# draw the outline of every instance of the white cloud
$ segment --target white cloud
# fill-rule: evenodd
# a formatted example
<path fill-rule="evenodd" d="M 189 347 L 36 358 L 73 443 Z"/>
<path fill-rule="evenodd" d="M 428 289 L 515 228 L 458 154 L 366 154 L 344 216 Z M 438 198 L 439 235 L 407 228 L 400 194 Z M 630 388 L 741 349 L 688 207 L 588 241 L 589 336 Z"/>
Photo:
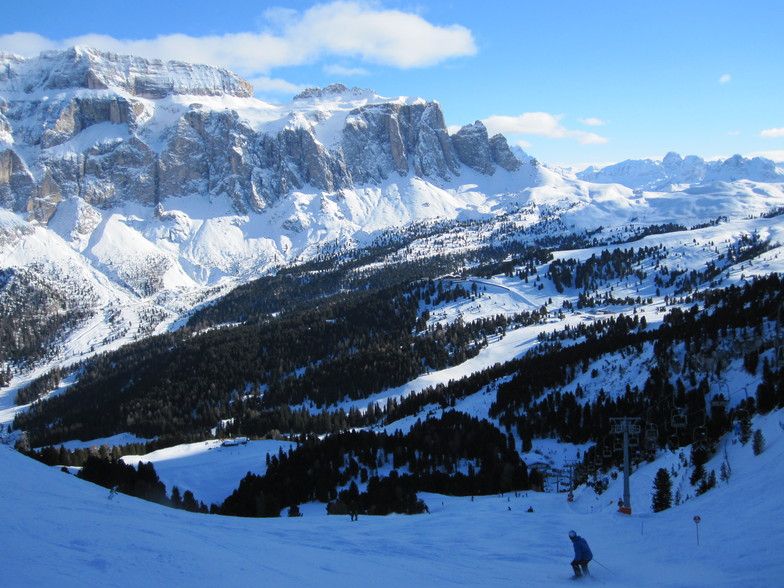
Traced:
<path fill-rule="evenodd" d="M 324 66 L 323 71 L 329 75 L 342 76 L 360 76 L 369 74 L 367 69 L 355 67 L 346 67 L 336 64 Z"/>
<path fill-rule="evenodd" d="M 780 127 L 778 128 L 773 128 L 764 130 L 760 132 L 760 137 L 767 138 L 777 138 L 784 137 L 784 127 Z"/>
<path fill-rule="evenodd" d="M 766 158 L 778 163 L 784 163 L 784 150 L 770 150 L 766 151 L 759 151 L 748 153 L 744 156 L 748 158 L 761 157 Z"/>
<path fill-rule="evenodd" d="M 730 136 L 737 136 L 741 135 L 741 132 L 736 130 L 737 131 L 729 131 L 727 134 Z"/>
<path fill-rule="evenodd" d="M 570 130 L 563 126 L 560 121 L 564 116 L 541 112 L 530 112 L 515 116 L 492 116 L 482 121 L 487 128 L 490 135 L 498 133 L 507 134 L 530 134 L 559 139 L 566 138 L 575 139 L 582 144 L 599 144 L 606 143 L 609 139 L 594 133 L 578 130 Z"/>
<path fill-rule="evenodd" d="M 0 36 L 0 51 L 6 51 L 24 56 L 33 56 L 45 51 L 61 48 L 61 44 L 34 33 L 17 32 Z"/>
<path fill-rule="evenodd" d="M 594 117 L 589 117 L 585 119 L 578 119 L 584 124 L 590 126 L 604 126 L 606 123 L 602 120 L 598 118 Z"/>
<path fill-rule="evenodd" d="M 271 78 L 263 76 L 259 77 L 248 78 L 247 81 L 253 85 L 256 94 L 260 94 L 264 93 L 279 94 L 295 94 L 305 90 L 307 86 L 294 84 L 279 78 Z"/>
<path fill-rule="evenodd" d="M 387 65 L 403 69 L 430 66 L 454 57 L 474 55 L 477 50 L 470 30 L 459 25 L 435 26 L 416 14 L 378 8 L 362 0 L 338 1 L 325 4 L 317 4 L 300 13 L 289 9 L 272 9 L 265 12 L 262 18 L 265 29 L 259 32 L 232 33 L 199 37 L 177 34 L 159 36 L 153 39 L 118 39 L 104 35 L 91 34 L 56 41 L 31 33 L 16 33 L 0 36 L 0 49 L 30 56 L 44 50 L 62 48 L 74 45 L 92 46 L 102 50 L 168 60 L 179 60 L 227 67 L 242 75 L 265 74 L 277 67 L 308 64 L 328 56 L 352 57 L 365 62 Z"/>
<path fill-rule="evenodd" d="M 728 83 L 730 82 L 732 78 L 730 74 L 723 74 L 718 80 L 719 83 L 724 84 Z"/>

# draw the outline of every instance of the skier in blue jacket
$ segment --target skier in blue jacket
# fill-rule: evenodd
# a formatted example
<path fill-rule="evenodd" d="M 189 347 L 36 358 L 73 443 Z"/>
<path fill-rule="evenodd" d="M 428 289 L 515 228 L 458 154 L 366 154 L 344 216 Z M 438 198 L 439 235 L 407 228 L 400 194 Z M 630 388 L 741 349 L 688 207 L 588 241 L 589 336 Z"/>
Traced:
<path fill-rule="evenodd" d="M 588 564 L 592 559 L 592 552 L 586 540 L 578 535 L 574 530 L 569 530 L 569 536 L 573 544 L 575 555 L 573 560 L 571 563 L 576 578 L 582 577 L 584 575 L 589 575 Z"/>

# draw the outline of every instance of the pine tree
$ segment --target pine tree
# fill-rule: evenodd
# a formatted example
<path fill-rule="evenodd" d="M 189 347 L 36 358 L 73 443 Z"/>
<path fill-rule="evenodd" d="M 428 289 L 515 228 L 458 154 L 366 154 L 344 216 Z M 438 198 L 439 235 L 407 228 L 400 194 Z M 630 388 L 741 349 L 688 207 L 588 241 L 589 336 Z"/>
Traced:
<path fill-rule="evenodd" d="M 765 441 L 764 436 L 761 430 L 757 428 L 753 435 L 752 443 L 752 447 L 754 455 L 758 455 L 762 453 L 765 448 Z"/>
<path fill-rule="evenodd" d="M 660 512 L 669 508 L 672 506 L 672 481 L 669 472 L 664 468 L 660 468 L 655 476 L 653 485 L 654 489 L 652 504 L 652 508 L 654 512 Z"/>
<path fill-rule="evenodd" d="M 175 508 L 182 508 L 182 501 L 179 488 L 175 485 L 172 490 L 170 499 L 171 505 Z"/>

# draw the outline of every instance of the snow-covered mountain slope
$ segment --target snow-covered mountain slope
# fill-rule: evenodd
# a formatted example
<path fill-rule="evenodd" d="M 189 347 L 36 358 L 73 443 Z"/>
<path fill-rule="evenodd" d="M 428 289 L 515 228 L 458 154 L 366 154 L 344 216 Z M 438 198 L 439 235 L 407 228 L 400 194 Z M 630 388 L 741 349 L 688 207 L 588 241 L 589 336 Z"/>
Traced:
<path fill-rule="evenodd" d="M 192 194 L 229 197 L 236 212 L 262 211 L 275 201 L 307 186 L 333 193 L 397 177 L 414 176 L 443 180 L 460 176 L 465 167 L 491 176 L 499 169 L 513 172 L 522 166 L 501 135 L 490 138 L 481 122 L 470 125 L 449 137 L 439 103 L 407 98 L 382 98 L 370 90 L 350 89 L 338 84 L 301 93 L 290 105 L 272 106 L 251 97 L 249 84 L 224 70 L 175 62 L 165 63 L 77 48 L 29 59 L 2 55 L 3 74 L 0 78 L 0 122 L 3 172 L 0 176 L 0 202 L 15 211 L 29 210 L 37 220 L 50 220 L 60 201 L 75 198 L 103 208 L 128 200 L 152 205 Z"/>
<path fill-rule="evenodd" d="M 589 182 L 555 172 L 519 152 L 515 156 L 501 136 L 489 137 L 480 122 L 449 135 L 438 103 L 408 97 L 384 98 L 371 91 L 336 85 L 304 92 L 287 105 L 271 105 L 252 98 L 244 82 L 229 72 L 185 64 L 148 61 L 80 48 L 28 60 L 4 55 L 0 86 L 0 269 L 27 268 L 67 300 L 82 299 L 83 322 L 55 335 L 52 364 L 67 363 L 172 327 L 189 311 L 235 285 L 294 262 L 315 258 L 324 252 L 362 247 L 394 230 L 402 245 L 386 262 L 498 244 L 503 239 L 535 244 L 552 237 L 593 235 L 598 245 L 636 238 L 655 225 L 673 224 L 686 228 L 723 222 L 716 234 L 735 241 L 748 232 L 774 244 L 782 242 L 780 217 L 750 219 L 784 207 L 784 188 L 779 173 L 748 173 L 750 162 L 728 160 L 723 166 L 741 171 L 703 175 L 712 183 L 643 193 L 617 183 Z M 708 242 L 704 234 L 683 233 L 674 247 L 686 255 L 693 240 Z M 667 168 L 684 170 L 699 167 L 693 160 L 667 156 Z M 531 301 L 564 300 L 529 289 L 515 293 Z M 414 238 L 426 226 L 428 238 Z"/>
<path fill-rule="evenodd" d="M 784 179 L 784 168 L 770 160 L 762 157 L 756 157 L 749 159 L 736 155 L 725 160 L 707 161 L 695 155 L 690 155 L 684 158 L 671 151 L 661 160 L 628 160 L 601 168 L 589 167 L 575 175 L 585 181 L 601 183 L 618 183 L 637 190 L 668 191 L 681 189 L 688 186 L 734 182 L 740 180 L 781 183 Z"/>
<path fill-rule="evenodd" d="M 25 267 L 44 262 L 46 276 L 73 275 L 105 293 L 96 308 L 120 299 L 146 310 L 148 316 L 170 317 L 193 301 L 213 296 L 212 286 L 248 279 L 290 262 L 316 256 L 326 247 L 352 247 L 367 243 L 384 231 L 413 223 L 516 218 L 519 226 L 530 226 L 546 218 L 560 218 L 567 230 L 576 231 L 682 221 L 683 225 L 764 212 L 783 204 L 780 172 L 770 172 L 764 163 L 729 160 L 721 166 L 739 171 L 691 174 L 713 183 L 679 192 L 650 192 L 640 195 L 620 186 L 589 183 L 555 173 L 521 152 L 513 153 L 502 136 L 489 137 L 481 122 L 448 134 L 439 104 L 411 97 L 384 98 L 369 90 L 334 85 L 301 93 L 290 104 L 272 105 L 253 98 L 248 84 L 230 72 L 205 66 L 155 61 L 76 48 L 28 59 L 4 54 L 0 62 L 0 267 Z M 694 161 L 670 155 L 655 169 L 696 169 Z"/>
<path fill-rule="evenodd" d="M 563 494 L 529 492 L 505 496 L 453 497 L 423 494 L 431 513 L 417 516 L 362 517 L 354 524 L 345 517 L 326 515 L 322 504 L 302 505 L 302 518 L 246 519 L 177 511 L 120 494 L 109 500 L 107 490 L 42 465 L 0 446 L 0 466 L 5 476 L 0 488 L 0 522 L 5 540 L 0 555 L 4 581 L 9 585 L 71 586 L 96 585 L 127 586 L 258 582 L 260 577 L 279 586 L 399 586 L 405 583 L 433 586 L 515 586 L 520 584 L 570 586 L 572 551 L 566 532 L 572 528 L 589 540 L 595 559 L 589 566 L 600 582 L 610 586 L 693 587 L 776 586 L 784 570 L 784 562 L 774 554 L 784 506 L 774 489 L 781 483 L 784 446 L 780 411 L 754 420 L 753 426 L 764 433 L 767 449 L 756 457 L 749 446 L 727 440 L 725 457 L 732 465 L 732 477 L 711 491 L 658 514 L 648 513 L 653 477 L 659 468 L 677 469 L 680 458 L 668 452 L 638 470 L 631 479 L 638 514 L 631 516 L 617 514 L 615 502 L 622 493 L 620 477 L 600 497 L 581 487 L 570 504 Z"/>

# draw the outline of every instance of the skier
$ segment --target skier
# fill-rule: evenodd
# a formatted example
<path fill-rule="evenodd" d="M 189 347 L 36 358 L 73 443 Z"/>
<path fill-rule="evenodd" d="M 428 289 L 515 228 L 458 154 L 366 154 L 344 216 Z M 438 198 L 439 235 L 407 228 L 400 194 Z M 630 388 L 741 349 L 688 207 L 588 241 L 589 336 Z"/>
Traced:
<path fill-rule="evenodd" d="M 574 579 L 579 578 L 585 575 L 589 575 L 588 564 L 592 559 L 592 552 L 586 540 L 578 535 L 574 530 L 570 530 L 568 534 L 573 544 L 575 555 L 571 565 L 574 571 Z"/>

